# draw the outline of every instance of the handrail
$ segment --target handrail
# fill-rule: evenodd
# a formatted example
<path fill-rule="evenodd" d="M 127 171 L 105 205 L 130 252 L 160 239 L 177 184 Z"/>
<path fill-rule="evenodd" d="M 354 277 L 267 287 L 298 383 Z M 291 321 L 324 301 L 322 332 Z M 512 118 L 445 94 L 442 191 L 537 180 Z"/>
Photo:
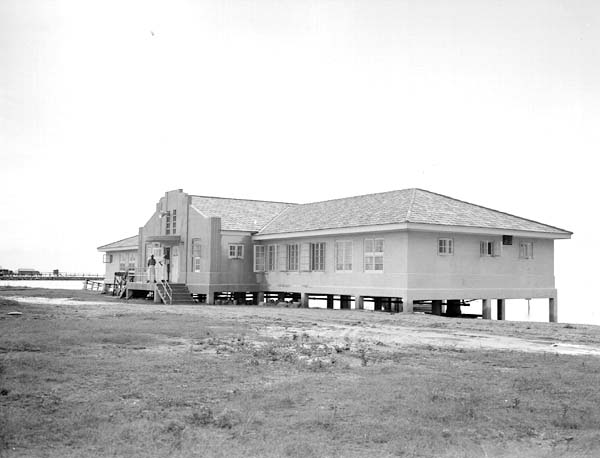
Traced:
<path fill-rule="evenodd" d="M 166 291 L 171 303 L 172 303 L 172 298 L 173 294 L 172 289 L 168 281 L 164 281 L 163 279 L 163 282 L 165 286 L 165 291 Z"/>
<path fill-rule="evenodd" d="M 161 291 L 160 286 L 159 287 L 157 283 L 156 290 L 156 291 L 160 297 L 163 303 L 166 303 L 165 297 Z"/>
<path fill-rule="evenodd" d="M 169 282 L 167 282 L 163 280 L 161 281 L 156 283 L 157 287 L 156 289 L 164 303 L 167 303 L 168 298 L 168 302 L 171 306 L 172 302 L 172 289 L 168 283 Z M 161 285 L 163 289 L 161 292 Z"/>

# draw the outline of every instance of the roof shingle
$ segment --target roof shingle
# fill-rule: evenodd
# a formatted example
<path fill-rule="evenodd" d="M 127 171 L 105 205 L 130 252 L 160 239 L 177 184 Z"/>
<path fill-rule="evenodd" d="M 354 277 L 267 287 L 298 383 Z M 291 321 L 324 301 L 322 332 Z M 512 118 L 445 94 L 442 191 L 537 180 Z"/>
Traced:
<path fill-rule="evenodd" d="M 221 228 L 224 230 L 233 230 L 257 232 L 269 222 L 287 208 L 296 205 L 289 203 L 251 200 L 200 196 L 192 196 L 192 204 L 199 212 L 208 217 L 221 217 Z"/>
<path fill-rule="evenodd" d="M 317 230 L 403 223 L 415 223 L 473 227 L 569 234 L 568 231 L 526 219 L 424 190 L 415 188 L 332 200 L 299 205 L 291 207 L 271 221 L 260 231 L 261 235 Z"/>
<path fill-rule="evenodd" d="M 127 238 L 108 244 L 98 247 L 98 251 L 114 250 L 121 249 L 137 249 L 138 243 L 138 235 Z"/>

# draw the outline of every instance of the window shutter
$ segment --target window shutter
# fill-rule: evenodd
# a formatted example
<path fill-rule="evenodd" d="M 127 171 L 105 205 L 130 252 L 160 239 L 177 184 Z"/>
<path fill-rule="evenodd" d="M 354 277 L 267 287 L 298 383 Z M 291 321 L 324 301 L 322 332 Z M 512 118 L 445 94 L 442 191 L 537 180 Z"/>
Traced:
<path fill-rule="evenodd" d="M 300 246 L 300 270 L 303 271 L 310 271 L 310 244 L 308 243 L 302 243 Z"/>
<path fill-rule="evenodd" d="M 278 270 L 281 271 L 286 271 L 287 269 L 287 246 L 285 245 L 279 245 L 277 246 L 278 258 Z"/>
<path fill-rule="evenodd" d="M 502 252 L 502 245 L 500 241 L 497 240 L 493 242 L 493 256 L 501 256 Z"/>
<path fill-rule="evenodd" d="M 265 256 L 264 245 L 254 245 L 254 271 L 257 272 L 264 272 L 265 268 Z"/>
<path fill-rule="evenodd" d="M 486 242 L 482 241 L 480 243 L 480 256 L 482 256 L 482 257 L 486 255 Z"/>

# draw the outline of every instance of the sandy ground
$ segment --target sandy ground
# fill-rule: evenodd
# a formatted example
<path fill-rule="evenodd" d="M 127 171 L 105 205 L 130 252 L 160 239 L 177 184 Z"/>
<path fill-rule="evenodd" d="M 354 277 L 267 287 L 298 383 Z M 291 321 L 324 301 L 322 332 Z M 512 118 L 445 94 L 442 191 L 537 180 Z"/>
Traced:
<path fill-rule="evenodd" d="M 566 326 L 561 324 L 510 322 L 454 319 L 418 314 L 409 315 L 364 311 L 279 308 L 281 307 L 181 305 L 168 306 L 140 300 L 132 301 L 123 301 L 112 297 L 75 294 L 65 297 L 43 297 L 43 293 L 36 295 L 22 295 L 20 291 L 4 291 L 2 296 L 20 303 L 52 306 L 64 313 L 74 313 L 86 317 L 132 313 L 173 314 L 189 314 L 214 317 L 217 313 L 222 320 L 245 321 L 249 328 L 263 337 L 288 338 L 303 334 L 334 345 L 346 342 L 359 342 L 365 346 L 376 345 L 379 350 L 396 350 L 403 347 L 422 346 L 447 347 L 466 350 L 474 349 L 600 356 L 600 327 L 590 326 Z"/>

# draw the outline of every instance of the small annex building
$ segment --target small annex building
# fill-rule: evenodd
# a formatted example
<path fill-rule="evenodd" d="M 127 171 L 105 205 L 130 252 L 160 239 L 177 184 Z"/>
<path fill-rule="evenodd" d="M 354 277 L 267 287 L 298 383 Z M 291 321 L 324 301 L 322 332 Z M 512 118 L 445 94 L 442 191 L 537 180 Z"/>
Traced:
<path fill-rule="evenodd" d="M 322 298 L 330 309 L 336 301 L 343 308 L 363 309 L 367 302 L 376 310 L 413 312 L 416 308 L 430 310 L 436 314 L 460 315 L 462 306 L 473 300 L 482 300 L 483 318 L 491 319 L 491 300 L 497 300 L 498 319 L 503 319 L 506 299 L 545 298 L 549 299 L 549 321 L 557 321 L 557 292 L 554 279 L 554 240 L 571 238 L 569 231 L 421 189 L 407 189 L 304 204 L 188 195 L 181 190 L 169 191 L 157 202 L 155 211 L 136 236 L 98 247 L 105 254 L 106 282 L 112 282 L 116 272 L 128 271 L 127 295 L 140 291 L 152 291 L 156 301 L 172 302 L 176 297 L 189 299 L 193 296 L 210 305 L 226 297 L 241 303 L 252 301 L 257 304 L 269 298 L 297 301 L 306 307 L 310 298 Z M 157 284 L 149 283 L 145 265 L 151 254 L 157 259 Z"/>

